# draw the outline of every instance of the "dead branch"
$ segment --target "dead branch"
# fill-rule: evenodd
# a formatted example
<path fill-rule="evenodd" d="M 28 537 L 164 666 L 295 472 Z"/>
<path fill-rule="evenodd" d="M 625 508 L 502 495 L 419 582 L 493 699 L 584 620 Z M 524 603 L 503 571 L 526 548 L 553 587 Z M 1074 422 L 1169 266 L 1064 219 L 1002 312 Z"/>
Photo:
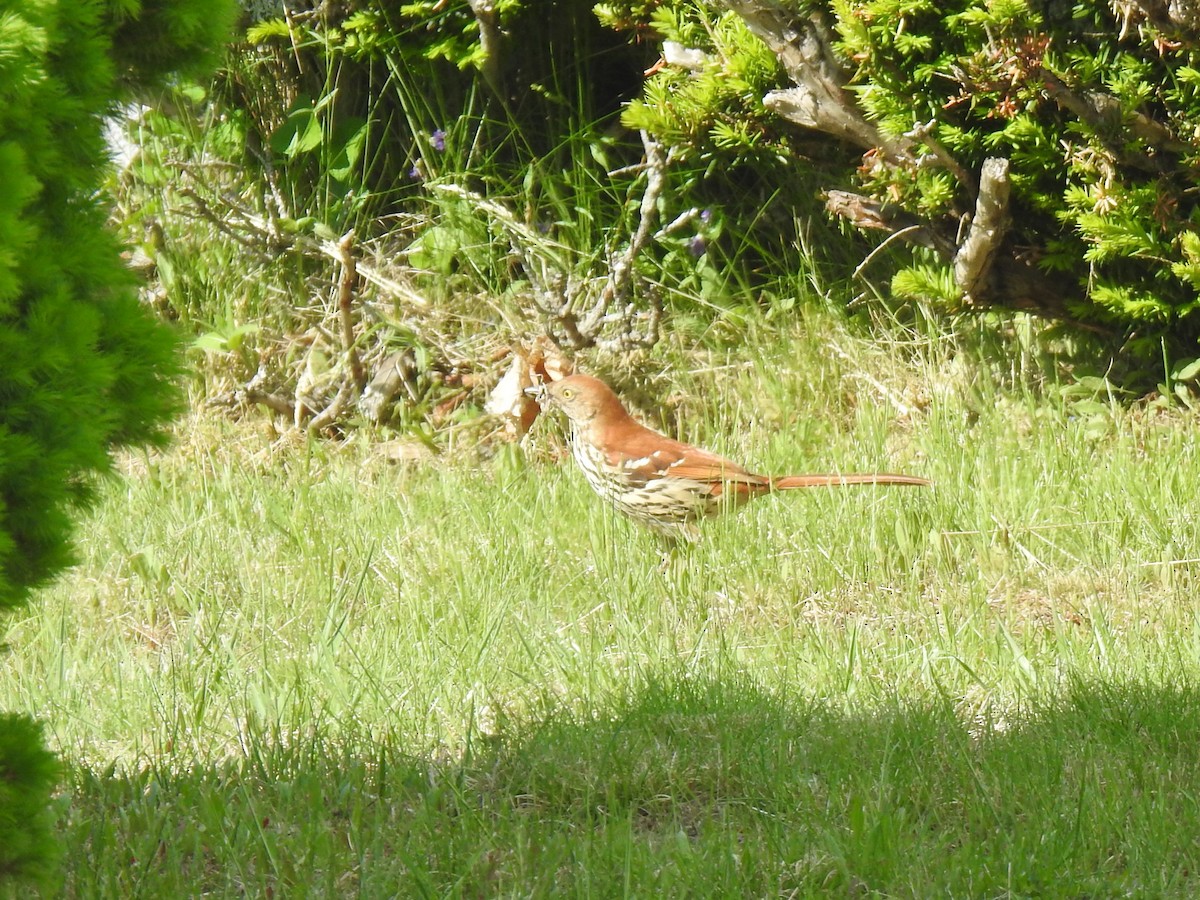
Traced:
<path fill-rule="evenodd" d="M 864 117 L 843 87 L 847 80 L 832 50 L 833 36 L 819 13 L 804 18 L 787 12 L 768 0 L 722 0 L 723 4 L 743 19 L 747 25 L 778 57 L 796 87 L 787 90 L 771 92 L 764 97 L 764 104 L 778 114 L 804 127 L 825 133 L 865 150 L 880 148 L 894 161 L 915 162 L 915 157 L 906 141 L 888 138 Z"/>
<path fill-rule="evenodd" d="M 393 401 L 403 388 L 407 391 L 409 398 L 416 403 L 418 399 L 412 382 L 416 368 L 411 351 L 407 349 L 393 353 L 380 364 L 374 377 L 362 393 L 357 402 L 358 408 L 373 424 L 383 424 L 391 413 Z"/>
<path fill-rule="evenodd" d="M 1152 173 L 1160 173 L 1168 168 L 1168 161 L 1130 150 L 1121 135 L 1126 126 L 1131 134 L 1153 148 L 1176 154 L 1187 151 L 1190 146 L 1178 140 L 1168 127 L 1143 113 L 1134 113 L 1127 124 L 1123 120 L 1125 115 L 1120 100 L 1112 95 L 1097 91 L 1075 92 L 1053 72 L 1042 68 L 1041 75 L 1047 95 L 1059 106 L 1079 118 L 1099 137 L 1114 160 L 1130 168 Z"/>
<path fill-rule="evenodd" d="M 308 422 L 307 431 L 312 434 L 318 433 L 340 419 L 344 410 L 349 406 L 352 398 L 355 394 L 355 388 L 353 382 L 349 379 L 344 378 L 333 400 L 324 410 L 315 416 Z"/>
<path fill-rule="evenodd" d="M 292 420 L 295 415 L 295 404 L 283 395 L 248 387 L 240 391 L 233 392 L 233 400 L 238 405 L 262 405 Z"/>
<path fill-rule="evenodd" d="M 947 169 L 965 187 L 973 198 L 977 196 L 979 188 L 978 184 L 972 175 L 954 159 L 941 143 L 932 136 L 938 124 L 935 118 L 905 133 L 905 137 L 915 142 L 920 142 L 930 149 L 930 154 L 918 160 L 918 165 L 934 164 Z"/>
<path fill-rule="evenodd" d="M 948 258 L 954 251 L 953 243 L 926 223 L 897 205 L 880 202 L 868 196 L 841 190 L 830 190 L 824 193 L 825 206 L 830 213 L 846 220 L 860 230 L 875 230 L 887 232 L 891 236 L 902 236 L 906 242 L 934 249 Z"/>
<path fill-rule="evenodd" d="M 307 430 L 312 433 L 322 430 L 339 419 L 353 398 L 361 395 L 367 384 L 366 374 L 357 351 L 353 308 L 354 290 L 356 282 L 356 260 L 354 254 L 354 231 L 350 230 L 334 245 L 341 267 L 337 289 L 337 303 L 344 367 L 338 390 L 332 402 L 308 422 Z M 298 396 L 296 409 L 298 417 L 301 406 Z"/>
<path fill-rule="evenodd" d="M 478 24 L 481 56 L 480 72 L 488 86 L 498 98 L 504 99 L 504 86 L 501 76 L 503 56 L 504 32 L 500 26 L 494 0 L 468 0 L 468 4 Z"/>
<path fill-rule="evenodd" d="M 1131 25 L 1140 20 L 1148 21 L 1154 28 L 1168 35 L 1193 39 L 1200 30 L 1200 4 L 1194 0 L 1113 0 L 1113 8 L 1122 18 L 1122 39 L 1128 31 Z"/>
<path fill-rule="evenodd" d="M 858 275 L 883 246 L 898 240 L 934 249 L 945 262 L 955 264 L 955 278 L 958 286 L 971 285 L 969 292 L 964 286 L 965 299 L 977 308 L 988 307 L 991 298 L 1002 297 L 1005 306 L 1038 315 L 1049 316 L 1103 334 L 1097 327 L 1076 322 L 1067 315 L 1066 300 L 1078 290 L 1071 280 L 1060 274 L 1043 272 L 1036 264 L 1036 259 L 1005 243 L 1003 223 L 1007 213 L 1007 188 L 994 187 L 987 183 L 998 173 L 984 170 L 981 174 L 980 199 L 973 222 L 961 247 L 945 234 L 898 207 L 847 191 L 828 191 L 825 196 L 826 207 L 833 214 L 846 219 L 859 229 L 885 232 L 889 237 L 855 270 Z M 1007 178 L 1007 160 L 997 167 Z"/>
<path fill-rule="evenodd" d="M 233 228 L 229 223 L 227 217 L 218 214 L 204 197 L 191 187 L 185 186 L 176 189 L 180 196 L 189 200 L 192 205 L 195 217 L 202 219 L 236 242 L 244 248 L 258 253 L 262 251 L 262 235 L 257 233 L 253 236 L 249 236 Z"/>
<path fill-rule="evenodd" d="M 485 213 L 507 233 L 510 245 L 517 256 L 533 290 L 534 304 L 542 316 L 561 325 L 565 333 L 565 343 L 574 348 L 588 346 L 590 342 L 578 332 L 575 317 L 572 312 L 572 299 L 581 289 L 573 281 L 569 266 L 564 258 L 570 251 L 518 219 L 514 213 L 502 204 L 488 199 L 473 191 L 455 184 L 437 184 L 431 186 L 433 190 L 466 200 L 478 210 Z"/>
<path fill-rule="evenodd" d="M 616 306 L 621 306 L 626 332 L 616 339 L 615 346 L 625 350 L 647 341 L 651 343 L 657 340 L 658 318 L 652 311 L 647 333 L 643 336 L 634 336 L 633 321 L 636 315 L 636 307 L 630 302 L 635 260 L 652 237 L 658 202 L 666 183 L 667 156 L 660 144 L 643 131 L 641 137 L 646 156 L 647 185 L 640 204 L 638 225 L 625 250 L 611 259 L 609 277 L 597 301 L 579 323 L 579 329 L 583 334 L 591 336 L 594 343 L 609 310 Z"/>
<path fill-rule="evenodd" d="M 947 230 L 956 224 L 951 216 L 940 224 L 914 215 L 899 207 L 848 191 L 829 190 L 824 197 L 827 210 L 860 229 L 886 232 L 883 246 L 901 240 L 933 249 L 945 263 L 953 265 L 956 279 L 968 303 L 985 306 L 989 299 L 1009 307 L 1064 320 L 1067 300 L 1079 290 L 1060 274 L 1043 271 L 1028 253 L 1006 241 L 1008 197 L 1007 161 L 988 161 L 979 182 L 933 136 L 935 121 L 924 124 L 895 139 L 880 132 L 860 111 L 853 96 L 843 88 L 849 79 L 838 63 L 831 31 L 821 13 L 804 16 L 787 10 L 775 0 L 721 0 L 776 54 L 795 87 L 768 94 L 763 103 L 785 118 L 878 155 L 895 165 L 912 168 L 934 165 L 947 169 L 965 189 L 975 206 L 974 220 L 960 246 L 960 238 Z M 1103 97 L 1078 98 L 1060 81 L 1049 80 L 1048 93 L 1092 123 L 1112 114 L 1111 106 Z M 1139 136 L 1156 148 L 1174 149 L 1167 136 L 1152 119 L 1136 125 Z M 855 271 L 860 275 L 874 253 Z M 1157 162 L 1145 156 L 1140 165 Z"/>
<path fill-rule="evenodd" d="M 974 218 L 967 235 L 954 257 L 953 263 L 955 279 L 968 304 L 973 304 L 987 294 L 987 280 L 1006 234 L 1008 225 L 1008 205 L 1010 193 L 1009 160 L 1002 158 L 988 158 L 981 167 L 979 191 Z"/>
<path fill-rule="evenodd" d="M 647 185 L 639 207 L 638 224 L 627 246 L 609 257 L 609 272 L 598 295 L 593 290 L 598 279 L 577 272 L 576 251 L 558 243 L 522 221 L 506 206 L 456 184 L 431 185 L 437 192 L 465 199 L 503 228 L 533 290 L 533 306 L 546 321 L 552 340 L 572 350 L 595 346 L 625 350 L 654 344 L 658 339 L 662 310 L 660 297 L 649 291 L 649 308 L 644 310 L 632 299 L 635 275 L 635 260 L 653 238 L 658 202 L 665 188 L 667 156 L 661 145 L 643 133 L 646 160 L 634 170 L 646 171 Z M 619 332 L 613 339 L 601 337 L 615 328 Z M 641 331 L 636 328 L 639 317 L 645 323 Z"/>
<path fill-rule="evenodd" d="M 876 257 L 883 253 L 893 242 L 915 240 L 915 234 L 923 228 L 919 225 L 912 225 L 890 234 L 865 257 L 856 267 L 852 274 L 853 278 L 860 278 Z"/>
<path fill-rule="evenodd" d="M 251 405 L 263 405 L 291 419 L 295 417 L 295 405 L 291 400 L 282 395 L 263 390 L 260 386 L 267 378 L 267 366 L 261 363 L 256 374 L 244 387 L 210 399 L 206 405 L 225 407 L 239 407 Z"/>
<path fill-rule="evenodd" d="M 256 388 L 246 387 L 215 396 L 206 401 L 205 405 L 211 407 L 230 408 L 230 409 L 256 405 L 262 405 L 290 419 L 294 418 L 295 410 L 294 404 L 286 397 L 280 394 L 269 392 Z"/>

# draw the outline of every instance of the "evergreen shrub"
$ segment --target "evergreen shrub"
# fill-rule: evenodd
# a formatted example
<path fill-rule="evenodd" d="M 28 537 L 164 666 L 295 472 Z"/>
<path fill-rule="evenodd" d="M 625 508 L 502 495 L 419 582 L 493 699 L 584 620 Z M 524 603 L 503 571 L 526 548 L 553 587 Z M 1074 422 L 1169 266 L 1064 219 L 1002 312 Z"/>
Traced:
<path fill-rule="evenodd" d="M 178 408 L 176 347 L 173 334 L 139 306 L 134 281 L 119 257 L 119 245 L 106 228 L 107 211 L 98 194 L 109 162 L 103 120 L 138 91 L 152 90 L 169 73 L 210 64 L 237 10 L 229 0 L 126 0 L 98 3 L 93 0 L 0 1 L 0 611 L 18 606 L 69 563 L 72 516 L 93 497 L 97 477 L 109 471 L 114 447 L 162 442 L 164 425 Z M 52 840 L 45 813 L 54 777 L 54 759 L 43 747 L 39 727 L 26 716 L 0 716 L 0 878 L 44 873 Z"/>
<path fill-rule="evenodd" d="M 1021 309 L 1121 342 L 1132 358 L 1161 369 L 1163 350 L 1176 362 L 1167 371 L 1194 373 L 1184 357 L 1197 357 L 1200 320 L 1200 21 L 1190 5 L 1140 2 L 1070 4 L 1052 0 L 828 0 L 723 0 L 724 12 L 698 0 L 632 1 L 600 4 L 607 20 L 698 54 L 694 63 L 664 67 L 626 113 L 625 121 L 704 152 L 745 156 L 770 143 L 801 177 L 819 176 L 828 209 L 860 232 L 887 240 L 891 249 L 905 248 L 890 283 L 893 294 L 931 301 L 946 312 Z M 773 71 L 744 46 L 752 34 L 777 57 Z M 887 254 L 872 256 L 866 274 L 878 277 Z M 970 244 L 974 222 L 986 222 L 992 231 Z M 874 248 L 867 245 L 850 265 L 856 267 Z M 826 143 L 813 150 L 813 135 Z"/>

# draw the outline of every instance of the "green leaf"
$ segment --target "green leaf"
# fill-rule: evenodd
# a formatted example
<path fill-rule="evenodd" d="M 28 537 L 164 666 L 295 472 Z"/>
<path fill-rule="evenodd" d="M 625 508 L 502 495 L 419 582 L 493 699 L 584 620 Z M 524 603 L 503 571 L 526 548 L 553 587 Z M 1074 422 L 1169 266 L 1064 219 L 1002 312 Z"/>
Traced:
<path fill-rule="evenodd" d="M 1185 361 L 1178 366 L 1172 374 L 1172 379 L 1177 382 L 1183 381 L 1184 382 L 1194 380 L 1200 377 L 1200 357 L 1189 361 Z"/>
<path fill-rule="evenodd" d="M 225 353 L 229 352 L 229 348 L 224 336 L 215 332 L 210 332 L 197 337 L 191 344 L 192 348 L 200 350 L 206 353 Z"/>
<path fill-rule="evenodd" d="M 461 247 L 458 230 L 445 226 L 435 226 L 425 231 L 409 251 L 409 262 L 416 267 L 449 275 L 453 269 L 455 259 Z"/>
<path fill-rule="evenodd" d="M 306 115 L 301 116 L 296 133 L 292 137 L 284 152 L 289 159 L 293 159 L 302 154 L 310 152 L 318 148 L 322 144 L 323 133 L 320 123 L 315 114 L 310 112 Z"/>
<path fill-rule="evenodd" d="M 329 172 L 332 177 L 339 181 L 346 181 L 357 168 L 370 131 L 369 123 L 360 119 L 345 123 L 342 127 L 343 131 L 353 130 L 340 146 L 334 160 L 330 165 Z"/>
<path fill-rule="evenodd" d="M 323 129 L 310 100 L 298 99 L 289 112 L 286 120 L 270 137 L 270 146 L 276 153 L 291 159 L 312 151 L 321 145 L 323 138 Z"/>
<path fill-rule="evenodd" d="M 1072 403 L 1070 408 L 1073 414 L 1082 417 L 1110 417 L 1112 410 L 1108 404 L 1096 400 L 1086 399 L 1082 399 Z"/>
<path fill-rule="evenodd" d="M 205 88 L 197 84 L 185 84 L 178 89 L 180 94 L 194 103 L 200 104 L 207 98 L 207 92 Z"/>
<path fill-rule="evenodd" d="M 261 327 L 256 324 L 246 324 L 237 327 L 227 334 L 225 339 L 228 350 L 235 351 L 241 347 L 247 336 L 258 333 Z"/>

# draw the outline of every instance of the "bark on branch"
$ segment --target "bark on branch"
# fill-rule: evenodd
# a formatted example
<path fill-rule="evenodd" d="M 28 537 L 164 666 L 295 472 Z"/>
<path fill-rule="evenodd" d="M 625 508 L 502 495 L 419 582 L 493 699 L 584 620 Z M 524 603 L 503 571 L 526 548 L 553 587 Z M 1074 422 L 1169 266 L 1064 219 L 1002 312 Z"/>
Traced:
<path fill-rule="evenodd" d="M 503 81 L 501 74 L 502 70 L 505 34 L 501 28 L 494 0 L 468 0 L 468 4 L 478 24 L 480 45 L 482 56 L 480 71 L 486 83 L 497 97 L 504 99 L 505 93 Z"/>
<path fill-rule="evenodd" d="M 1194 38 L 1200 29 L 1200 3 L 1195 0 L 1114 0 L 1113 5 L 1114 9 L 1122 18 L 1122 38 L 1138 19 L 1145 19 L 1158 29 L 1169 35 Z"/>
<path fill-rule="evenodd" d="M 646 181 L 635 229 L 627 244 L 608 253 L 608 272 L 602 283 L 579 264 L 576 252 L 539 232 L 535 227 L 522 221 L 505 205 L 453 184 L 432 185 L 433 190 L 466 200 L 504 230 L 529 282 L 534 306 L 546 323 L 549 336 L 558 344 L 574 350 L 590 347 L 623 350 L 652 346 L 658 341 L 662 310 L 661 296 L 638 275 L 635 262 L 655 238 L 659 199 L 666 188 L 668 154 L 663 146 L 644 131 L 641 136 L 645 152 L 643 163 L 608 174 L 612 176 L 644 172 Z"/>
<path fill-rule="evenodd" d="M 975 214 L 966 238 L 958 249 L 953 261 L 955 279 L 968 305 L 982 304 L 988 293 L 988 282 L 992 267 L 1000 251 L 1008 226 L 1008 205 L 1010 193 L 1009 160 L 1002 158 L 988 158 L 982 165 Z"/>
<path fill-rule="evenodd" d="M 963 291 L 965 302 L 976 308 L 998 305 L 1071 322 L 1079 327 L 1098 332 L 1095 326 L 1070 320 L 1065 301 L 1078 290 L 1072 280 L 1061 275 L 1043 272 L 1032 255 L 1014 249 L 1005 242 L 1008 198 L 1007 160 L 989 160 L 980 175 L 981 187 L 974 220 L 963 243 L 957 246 L 952 236 L 902 209 L 852 192 L 831 190 L 825 193 L 825 206 L 831 213 L 847 220 L 857 228 L 884 232 L 887 236 L 884 243 L 900 241 L 933 249 L 947 264 L 953 264 L 956 282 Z M 861 273 L 873 254 L 855 272 Z"/>
<path fill-rule="evenodd" d="M 341 263 L 341 271 L 338 282 L 338 316 L 343 348 L 345 369 L 340 386 L 332 402 L 321 412 L 310 420 L 307 427 L 310 432 L 316 433 L 338 420 L 353 398 L 361 394 L 366 384 L 366 375 L 357 351 L 354 324 L 353 306 L 354 290 L 357 281 L 354 251 L 354 231 L 350 230 L 334 245 Z M 296 423 L 298 428 L 302 404 L 296 403 Z"/>
<path fill-rule="evenodd" d="M 1125 114 L 1120 100 L 1109 94 L 1095 91 L 1075 92 L 1054 73 L 1042 69 L 1041 76 L 1046 93 L 1060 108 L 1068 111 L 1084 122 L 1100 137 L 1111 136 L 1103 142 L 1115 161 L 1121 164 L 1141 171 L 1158 174 L 1171 168 L 1164 159 L 1129 149 L 1127 138 L 1121 136 L 1125 128 L 1149 147 L 1176 155 L 1188 150 L 1189 146 L 1178 140 L 1168 127 L 1143 113 L 1134 113 L 1128 123 L 1123 122 Z"/>
<path fill-rule="evenodd" d="M 654 233 L 653 225 L 658 215 L 658 200 L 666 186 L 667 155 L 662 145 L 643 130 L 641 137 L 645 153 L 645 167 L 647 182 L 639 208 L 638 224 L 624 252 L 612 256 L 608 280 L 593 308 L 580 319 L 579 330 L 584 335 L 599 335 L 605 316 L 614 315 L 613 307 L 619 307 L 621 311 L 615 314 L 624 317 L 626 327 L 618 337 L 605 343 L 592 338 L 596 344 L 603 343 L 615 349 L 626 350 L 639 346 L 652 346 L 657 340 L 662 309 L 657 294 L 652 293 L 645 333 L 635 333 L 633 326 L 637 311 L 631 297 L 634 284 L 634 268 L 637 257 L 645 248 Z"/>
<path fill-rule="evenodd" d="M 794 84 L 794 88 L 768 93 L 762 102 L 781 116 L 802 126 L 832 135 L 864 150 L 880 148 L 893 160 L 914 161 L 908 141 L 887 138 L 863 116 L 843 86 L 847 79 L 832 51 L 832 33 L 818 14 L 803 18 L 790 14 L 767 0 L 722 0 L 725 6 L 742 18 L 748 26 L 778 57 Z"/>

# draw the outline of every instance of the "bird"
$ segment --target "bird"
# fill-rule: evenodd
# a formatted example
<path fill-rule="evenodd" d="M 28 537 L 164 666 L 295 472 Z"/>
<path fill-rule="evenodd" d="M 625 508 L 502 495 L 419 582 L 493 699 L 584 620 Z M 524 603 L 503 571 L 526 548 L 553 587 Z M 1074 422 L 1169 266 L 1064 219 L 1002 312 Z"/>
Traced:
<path fill-rule="evenodd" d="M 932 486 L 931 480 L 902 474 L 809 474 L 774 477 L 754 473 L 734 462 L 706 450 L 673 439 L 634 420 L 609 385 L 590 375 L 574 374 L 525 389 L 543 409 L 560 409 L 569 419 L 572 454 L 591 488 L 620 512 L 673 543 L 695 541 L 699 536 L 697 522 L 731 507 L 738 507 L 753 498 L 783 490 L 868 484 L 887 485 Z"/>

